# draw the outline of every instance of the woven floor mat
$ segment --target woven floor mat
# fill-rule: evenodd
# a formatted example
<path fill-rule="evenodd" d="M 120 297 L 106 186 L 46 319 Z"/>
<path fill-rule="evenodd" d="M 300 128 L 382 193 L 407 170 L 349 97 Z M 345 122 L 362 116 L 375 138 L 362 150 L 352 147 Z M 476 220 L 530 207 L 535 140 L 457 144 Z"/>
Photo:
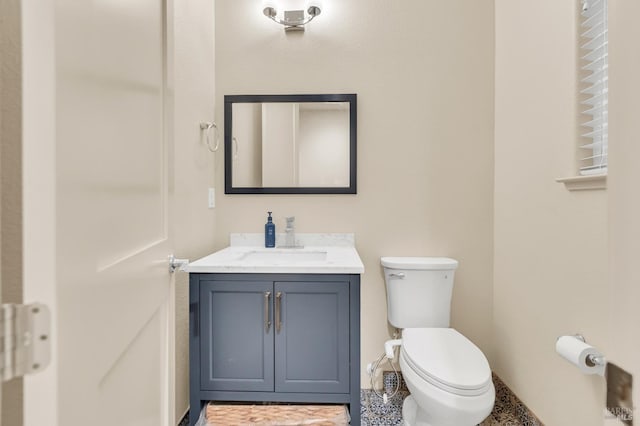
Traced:
<path fill-rule="evenodd" d="M 207 423 L 212 426 L 295 426 L 302 425 L 325 426 L 349 426 L 349 421 L 346 407 L 333 405 L 226 405 L 208 404 L 206 412 Z"/>

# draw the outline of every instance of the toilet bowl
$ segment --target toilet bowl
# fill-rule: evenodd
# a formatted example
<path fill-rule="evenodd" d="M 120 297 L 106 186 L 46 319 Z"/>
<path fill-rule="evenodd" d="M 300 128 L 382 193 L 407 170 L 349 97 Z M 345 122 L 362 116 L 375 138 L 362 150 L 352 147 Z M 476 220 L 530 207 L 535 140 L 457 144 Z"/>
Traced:
<path fill-rule="evenodd" d="M 458 265 L 455 259 L 434 257 L 382 257 L 381 262 L 384 268 L 387 293 L 388 319 L 393 326 L 402 329 L 402 339 L 389 342 L 385 345 L 387 356 L 393 356 L 392 346 L 401 345 L 399 360 L 400 368 L 411 395 L 405 399 L 403 406 L 403 417 L 405 426 L 474 426 L 483 421 L 492 411 L 495 399 L 495 391 L 488 362 L 481 350 L 462 334 L 449 326 L 454 273 Z"/>
<path fill-rule="evenodd" d="M 477 425 L 489 415 L 493 407 L 495 396 L 495 391 L 491 378 L 491 373 L 488 362 L 480 350 L 462 334 L 451 328 L 414 328 L 403 330 L 399 362 L 403 376 L 411 393 L 403 405 L 403 418 L 406 426 L 456 426 Z"/>

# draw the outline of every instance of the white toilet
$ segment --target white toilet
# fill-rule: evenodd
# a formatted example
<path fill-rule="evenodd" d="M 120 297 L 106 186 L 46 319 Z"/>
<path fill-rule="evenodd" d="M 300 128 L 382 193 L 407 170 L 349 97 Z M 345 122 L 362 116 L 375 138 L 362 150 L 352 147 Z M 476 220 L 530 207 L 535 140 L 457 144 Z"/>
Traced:
<path fill-rule="evenodd" d="M 405 399 L 403 406 L 403 417 L 406 426 L 466 426 L 477 425 L 489 415 L 493 408 L 495 397 L 495 392 L 487 359 L 477 346 L 460 333 L 449 327 L 454 273 L 458 265 L 456 260 L 448 258 L 426 257 L 382 257 L 381 262 L 384 269 L 387 288 L 388 320 L 394 327 L 402 329 L 402 339 L 386 342 L 385 347 L 388 356 L 393 354 L 393 346 L 401 345 L 399 364 L 411 395 Z"/>

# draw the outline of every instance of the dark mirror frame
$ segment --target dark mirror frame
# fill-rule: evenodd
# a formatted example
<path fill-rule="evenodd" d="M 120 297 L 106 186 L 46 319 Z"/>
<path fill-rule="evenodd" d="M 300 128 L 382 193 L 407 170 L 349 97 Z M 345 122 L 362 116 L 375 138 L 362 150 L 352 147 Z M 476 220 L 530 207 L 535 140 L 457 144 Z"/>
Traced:
<path fill-rule="evenodd" d="M 356 194 L 357 166 L 357 94 L 307 94 L 303 95 L 224 95 L 224 135 L 225 157 L 225 194 Z M 324 102 L 349 102 L 350 132 L 349 187 L 268 187 L 264 188 L 248 187 L 232 187 L 232 107 L 234 103 L 265 103 L 263 102 L 274 103 L 278 102 L 297 103 Z"/>

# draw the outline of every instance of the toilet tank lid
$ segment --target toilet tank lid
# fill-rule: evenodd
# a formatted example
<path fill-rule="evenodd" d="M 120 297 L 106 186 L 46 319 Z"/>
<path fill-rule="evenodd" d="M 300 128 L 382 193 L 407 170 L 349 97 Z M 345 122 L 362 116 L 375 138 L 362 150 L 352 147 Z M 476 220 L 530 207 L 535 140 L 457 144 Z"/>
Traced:
<path fill-rule="evenodd" d="M 443 257 L 381 257 L 381 263 L 383 267 L 394 269 L 419 270 L 455 270 L 458 266 L 458 261 L 454 259 Z"/>

